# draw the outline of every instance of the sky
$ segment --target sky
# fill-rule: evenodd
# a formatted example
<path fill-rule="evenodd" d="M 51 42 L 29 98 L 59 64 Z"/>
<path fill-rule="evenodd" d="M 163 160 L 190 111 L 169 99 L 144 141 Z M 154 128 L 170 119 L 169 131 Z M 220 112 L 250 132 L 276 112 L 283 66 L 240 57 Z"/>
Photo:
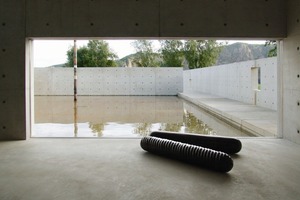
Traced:
<path fill-rule="evenodd" d="M 34 67 L 46 67 L 58 64 L 66 63 L 67 59 L 66 53 L 69 48 L 73 46 L 74 42 L 73 40 L 33 40 L 33 51 Z M 131 44 L 135 40 L 106 40 L 109 44 L 110 48 L 117 54 L 119 58 L 123 57 L 130 54 L 135 53 L 135 51 Z M 237 42 L 242 42 L 256 44 L 263 44 L 266 42 L 262 40 L 232 40 L 230 41 L 225 41 L 231 44 Z M 87 44 L 89 42 L 86 40 L 77 40 L 77 46 L 80 47 Z M 159 40 L 153 40 L 155 48 L 159 48 Z M 221 40 L 220 40 L 220 42 L 226 42 Z"/>

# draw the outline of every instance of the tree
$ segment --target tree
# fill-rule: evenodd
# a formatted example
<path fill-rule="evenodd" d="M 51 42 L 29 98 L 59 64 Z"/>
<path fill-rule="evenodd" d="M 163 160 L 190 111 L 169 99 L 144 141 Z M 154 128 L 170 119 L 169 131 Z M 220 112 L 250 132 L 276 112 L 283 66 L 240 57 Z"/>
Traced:
<path fill-rule="evenodd" d="M 217 41 L 211 40 L 187 40 L 184 45 L 184 55 L 190 69 L 199 68 L 210 66 L 214 65 L 215 64 L 221 50 L 221 45 L 216 42 Z"/>
<path fill-rule="evenodd" d="M 183 65 L 184 60 L 183 47 L 183 42 L 179 40 L 164 40 L 160 42 L 161 46 L 161 51 L 163 62 L 162 66 L 169 67 L 182 67 Z"/>
<path fill-rule="evenodd" d="M 98 40 L 89 40 L 87 46 L 84 46 L 80 48 L 78 48 L 77 53 L 77 63 L 78 67 L 115 67 L 116 65 L 115 59 L 118 59 L 117 55 L 110 50 L 108 43 L 104 41 Z M 68 51 L 67 52 L 67 61 L 66 66 L 69 67 L 73 67 L 74 64 L 73 59 L 73 54 L 74 56 L 73 48 L 75 47 L 70 47 Z"/>
<path fill-rule="evenodd" d="M 277 56 L 277 44 L 276 40 L 268 40 L 267 42 L 266 40 L 265 46 L 269 46 L 273 47 L 269 50 L 268 54 L 268 57 L 273 57 Z"/>
<path fill-rule="evenodd" d="M 159 63 L 158 59 L 159 57 L 157 53 L 155 53 L 153 49 L 154 49 L 152 41 L 146 40 L 137 40 L 132 43 L 132 44 L 136 51 L 136 53 L 133 59 L 133 63 L 137 65 L 139 67 L 159 67 Z"/>

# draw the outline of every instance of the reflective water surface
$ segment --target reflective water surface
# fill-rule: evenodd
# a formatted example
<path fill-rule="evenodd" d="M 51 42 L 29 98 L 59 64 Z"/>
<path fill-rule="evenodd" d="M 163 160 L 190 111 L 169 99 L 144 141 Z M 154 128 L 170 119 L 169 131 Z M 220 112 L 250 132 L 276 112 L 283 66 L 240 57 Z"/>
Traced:
<path fill-rule="evenodd" d="M 35 122 L 33 126 L 33 130 L 32 137 L 115 137 L 134 138 L 148 135 L 153 131 L 161 130 L 162 131 L 172 131 L 186 133 L 195 133 L 209 135 L 218 135 L 229 136 L 250 137 L 245 133 L 236 129 L 216 118 L 210 115 L 196 106 L 174 96 L 79 96 L 78 100 L 75 104 L 72 96 L 35 96 L 34 102 L 35 110 L 34 114 Z"/>

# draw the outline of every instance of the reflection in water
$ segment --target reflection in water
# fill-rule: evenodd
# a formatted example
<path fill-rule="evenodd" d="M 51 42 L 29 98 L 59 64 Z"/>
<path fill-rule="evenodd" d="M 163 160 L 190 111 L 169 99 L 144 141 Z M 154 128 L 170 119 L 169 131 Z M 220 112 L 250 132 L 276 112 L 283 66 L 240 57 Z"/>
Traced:
<path fill-rule="evenodd" d="M 181 132 L 181 129 L 183 125 L 183 123 L 162 123 L 159 129 L 161 131 L 166 131 L 177 132 Z"/>
<path fill-rule="evenodd" d="M 184 123 L 186 130 L 185 132 L 194 133 L 202 133 L 200 134 L 210 135 L 215 134 L 212 128 L 211 128 L 206 124 L 199 119 L 195 117 L 192 113 L 185 111 L 184 119 Z"/>
<path fill-rule="evenodd" d="M 77 117 L 78 113 L 77 115 L 77 101 L 74 100 L 74 137 L 77 137 L 78 135 L 78 130 Z"/>
<path fill-rule="evenodd" d="M 185 110 L 184 111 L 183 118 L 183 122 L 179 123 L 159 123 L 160 126 L 158 130 L 161 131 L 181 132 L 188 133 L 193 133 L 209 135 L 215 135 L 215 133 L 212 128 L 211 128 L 206 124 L 199 119 L 197 118 L 191 113 Z M 135 125 L 134 133 L 139 135 L 142 136 L 146 136 L 150 134 L 153 130 L 151 129 L 153 124 L 149 123 L 139 123 Z"/>
<path fill-rule="evenodd" d="M 121 97 L 116 96 L 110 97 L 106 96 L 98 97 L 78 97 L 77 102 L 74 102 L 72 97 L 54 96 L 35 96 L 35 122 L 32 137 L 134 137 L 139 137 L 148 135 L 153 131 L 167 131 L 187 133 L 194 133 L 210 135 L 239 136 L 249 136 L 244 133 L 213 117 L 201 110 L 197 107 L 184 101 L 176 97 L 156 97 L 152 96 L 148 97 L 143 96 L 135 97 L 131 96 Z"/>
<path fill-rule="evenodd" d="M 94 124 L 89 122 L 89 127 L 92 131 L 93 134 L 94 132 L 94 136 L 97 137 L 101 137 L 103 135 L 103 131 L 105 126 L 105 124 L 101 123 L 97 124 Z"/>
<path fill-rule="evenodd" d="M 152 125 L 151 123 L 138 123 L 133 126 L 135 126 L 134 131 L 134 133 L 139 135 L 142 136 L 146 136 L 150 134 L 152 130 L 151 131 Z"/>

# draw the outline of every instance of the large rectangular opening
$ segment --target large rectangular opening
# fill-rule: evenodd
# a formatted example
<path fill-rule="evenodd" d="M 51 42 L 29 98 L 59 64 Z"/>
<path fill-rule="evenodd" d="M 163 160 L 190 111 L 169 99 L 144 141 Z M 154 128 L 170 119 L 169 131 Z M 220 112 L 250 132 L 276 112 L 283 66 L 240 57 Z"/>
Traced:
<path fill-rule="evenodd" d="M 145 61 L 152 61 L 152 67 L 144 66 L 135 60 L 134 55 L 138 54 L 133 47 L 136 40 L 114 40 L 104 41 L 113 47 L 112 52 L 119 57 L 115 61 L 117 65 L 97 67 L 87 66 L 79 66 L 87 63 L 78 64 L 78 71 L 82 76 L 78 78 L 78 83 L 82 85 L 77 89 L 79 93 L 78 102 L 73 102 L 73 67 L 68 65 L 68 52 L 73 48 L 74 40 L 34 40 L 34 107 L 32 137 L 123 137 L 132 138 L 144 136 L 155 130 L 196 133 L 203 134 L 249 137 L 254 135 L 238 127 L 232 129 L 223 121 L 214 117 L 208 113 L 175 96 L 179 93 L 184 92 L 184 79 L 179 81 L 181 73 L 198 68 L 196 63 L 190 64 L 185 56 L 179 67 L 167 66 L 162 60 L 162 42 L 167 40 L 149 40 L 153 48 L 149 55 L 150 59 Z M 228 84 L 228 93 L 223 93 L 217 88 L 213 89 L 208 81 L 205 87 L 212 89 L 209 91 L 203 88 L 205 84 L 199 85 L 200 76 L 196 78 L 193 72 L 189 81 L 195 81 L 198 85 L 194 89 L 199 92 L 202 87 L 203 92 L 218 95 L 223 94 L 225 98 L 236 99 L 247 102 L 251 97 L 246 91 L 251 83 L 246 82 L 251 75 L 247 74 L 247 69 L 236 74 L 225 69 L 227 65 L 229 70 L 231 63 L 240 63 L 242 68 L 247 68 L 247 64 L 242 64 L 252 60 L 263 59 L 265 54 L 249 54 L 249 50 L 260 47 L 261 52 L 266 53 L 268 49 L 264 45 L 265 41 L 217 41 L 227 45 L 227 49 L 220 53 L 215 63 L 204 67 L 208 69 L 215 65 L 224 66 L 222 70 L 214 75 L 214 84 L 224 81 Z M 77 40 L 78 49 L 84 49 L 88 46 L 89 40 Z M 184 47 L 184 40 L 176 40 L 179 41 L 174 48 L 181 48 L 180 41 Z M 238 83 L 225 81 L 229 79 L 242 80 Z M 141 45 L 135 44 L 137 49 L 143 50 Z M 113 59 L 108 59 L 107 63 L 111 63 Z M 232 89 L 239 86 L 238 91 Z M 202 47 L 209 44 L 203 43 Z M 232 60 L 234 55 L 236 60 Z M 173 61 L 178 63 L 178 59 Z M 140 72 L 141 68 L 145 71 Z"/>

